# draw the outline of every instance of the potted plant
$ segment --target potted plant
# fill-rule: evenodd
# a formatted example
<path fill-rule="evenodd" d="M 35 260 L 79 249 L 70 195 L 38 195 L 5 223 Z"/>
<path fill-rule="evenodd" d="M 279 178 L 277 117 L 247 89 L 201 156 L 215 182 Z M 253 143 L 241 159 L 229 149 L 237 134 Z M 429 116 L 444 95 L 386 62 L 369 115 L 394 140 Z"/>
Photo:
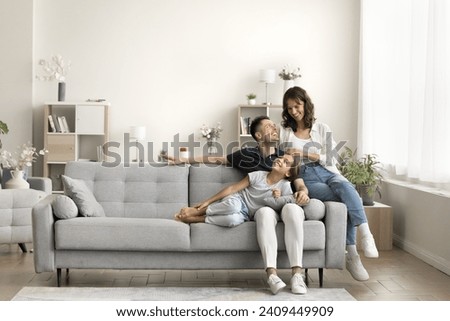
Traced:
<path fill-rule="evenodd" d="M 253 93 L 251 93 L 247 95 L 248 104 L 251 105 L 255 105 L 256 103 L 256 95 Z"/>
<path fill-rule="evenodd" d="M 0 122 L 0 135 L 3 134 L 7 134 L 9 131 L 7 124 L 1 121 Z M 2 142 L 0 137 L 0 150 L 2 147 Z"/>
<path fill-rule="evenodd" d="M 354 151 L 347 147 L 345 147 L 345 151 L 341 154 L 341 162 L 338 167 L 342 175 L 348 179 L 353 184 L 354 184 L 363 201 L 363 205 L 374 205 L 374 195 L 376 191 L 381 198 L 381 181 L 382 177 L 380 165 L 375 154 L 367 154 L 360 158 L 356 158 L 356 150 Z"/>

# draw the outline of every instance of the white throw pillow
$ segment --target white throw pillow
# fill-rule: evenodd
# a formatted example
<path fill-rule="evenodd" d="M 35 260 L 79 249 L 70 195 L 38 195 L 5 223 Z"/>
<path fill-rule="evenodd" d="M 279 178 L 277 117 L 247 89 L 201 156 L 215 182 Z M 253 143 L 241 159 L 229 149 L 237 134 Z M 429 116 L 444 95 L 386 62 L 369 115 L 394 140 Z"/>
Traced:
<path fill-rule="evenodd" d="M 76 205 L 72 199 L 65 195 L 58 195 L 54 200 L 52 204 L 53 210 L 54 215 L 58 218 L 61 219 L 65 219 L 74 218 L 78 216 L 78 209 Z"/>

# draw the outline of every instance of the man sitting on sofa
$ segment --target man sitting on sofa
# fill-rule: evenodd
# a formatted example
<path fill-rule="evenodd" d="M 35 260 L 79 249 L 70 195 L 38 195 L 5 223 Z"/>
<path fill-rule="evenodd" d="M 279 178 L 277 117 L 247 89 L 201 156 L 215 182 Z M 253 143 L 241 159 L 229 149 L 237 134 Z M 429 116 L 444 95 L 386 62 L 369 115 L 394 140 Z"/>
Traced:
<path fill-rule="evenodd" d="M 223 156 L 211 156 L 211 155 L 186 158 L 177 158 L 166 155 L 163 156 L 172 164 L 180 164 L 185 163 L 192 164 L 196 163 L 229 165 L 242 171 L 248 173 L 255 171 L 271 171 L 274 159 L 284 155 L 283 151 L 277 148 L 279 139 L 277 129 L 275 123 L 266 116 L 259 116 L 252 121 L 250 128 L 250 133 L 257 143 L 257 147 L 244 147 L 233 153 Z M 300 205 L 309 203 L 308 191 L 302 179 L 294 180 L 296 202 Z"/>
<path fill-rule="evenodd" d="M 287 285 L 277 276 L 276 264 L 277 252 L 276 223 L 282 218 L 286 227 L 286 246 L 292 270 L 292 277 L 290 281 L 291 291 L 296 294 L 304 294 L 308 291 L 301 275 L 303 251 L 297 249 L 303 249 L 303 229 L 295 228 L 303 225 L 304 218 L 309 216 L 308 211 L 314 216 L 313 212 L 323 210 L 323 204 L 317 200 L 310 201 L 307 189 L 302 179 L 298 178 L 293 182 L 296 190 L 294 195 L 297 204 L 304 207 L 304 211 L 294 204 L 286 204 L 279 214 L 272 208 L 265 206 L 256 211 L 254 218 L 256 222 L 258 241 L 268 277 L 267 281 L 273 294 L 277 293 Z M 209 156 L 194 157 L 187 159 L 175 159 L 171 157 L 165 157 L 174 164 L 185 163 L 209 163 L 230 165 L 247 173 L 255 171 L 271 171 L 274 160 L 282 156 L 284 152 L 276 148 L 278 141 L 278 134 L 276 126 L 267 116 L 260 116 L 253 120 L 250 127 L 250 133 L 257 143 L 257 147 L 246 147 L 226 156 L 213 157 Z"/>

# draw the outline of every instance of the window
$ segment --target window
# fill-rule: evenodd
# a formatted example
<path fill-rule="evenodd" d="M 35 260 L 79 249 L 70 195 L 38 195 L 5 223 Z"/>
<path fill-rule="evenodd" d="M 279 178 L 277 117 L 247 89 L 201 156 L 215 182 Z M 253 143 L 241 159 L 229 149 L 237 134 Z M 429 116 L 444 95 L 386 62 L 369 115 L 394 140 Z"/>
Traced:
<path fill-rule="evenodd" d="M 412 180 L 437 184 L 444 184 L 447 189 L 450 185 L 450 12 L 450 0 L 361 0 L 361 44 L 359 124 L 359 150 L 363 153 L 375 153 L 386 166 L 392 169 L 392 174 Z"/>

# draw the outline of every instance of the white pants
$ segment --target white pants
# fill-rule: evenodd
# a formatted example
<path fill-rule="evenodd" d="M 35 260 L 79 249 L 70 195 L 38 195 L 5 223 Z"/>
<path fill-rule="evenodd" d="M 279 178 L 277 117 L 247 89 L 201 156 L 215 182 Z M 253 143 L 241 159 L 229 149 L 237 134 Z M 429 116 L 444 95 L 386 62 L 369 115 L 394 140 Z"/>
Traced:
<path fill-rule="evenodd" d="M 281 215 L 281 219 L 284 223 L 285 227 L 285 233 L 284 233 L 286 249 L 289 261 L 291 267 L 302 267 L 303 249 L 303 224 L 305 217 L 303 209 L 296 204 L 287 204 L 282 208 Z M 276 211 L 269 207 L 263 207 L 256 211 L 254 217 L 257 227 L 257 239 L 259 244 L 263 259 L 266 268 L 277 268 L 277 253 L 278 247 L 276 233 L 276 227 L 277 223 L 280 219 L 280 215 Z"/>
<path fill-rule="evenodd" d="M 206 212 L 205 223 L 212 224 L 227 227 L 234 227 L 241 224 L 248 219 L 248 211 L 247 207 L 239 195 L 235 194 L 232 194 L 219 201 L 213 203 L 208 206 Z"/>

